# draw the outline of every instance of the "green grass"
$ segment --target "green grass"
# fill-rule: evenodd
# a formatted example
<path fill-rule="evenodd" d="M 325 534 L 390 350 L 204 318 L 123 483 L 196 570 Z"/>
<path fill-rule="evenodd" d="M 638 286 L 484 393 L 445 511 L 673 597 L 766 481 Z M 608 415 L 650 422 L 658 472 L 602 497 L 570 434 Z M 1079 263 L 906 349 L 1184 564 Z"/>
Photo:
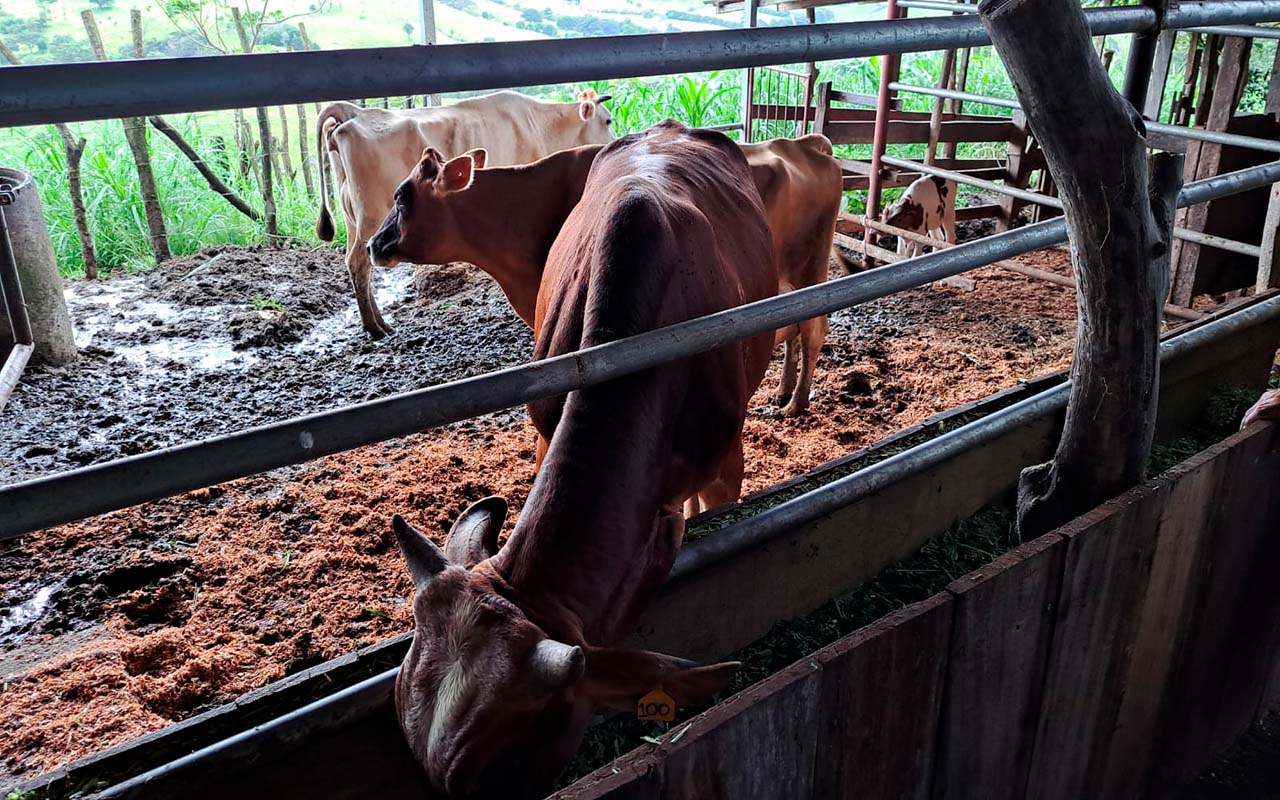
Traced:
<path fill-rule="evenodd" d="M 134 164 L 119 121 L 74 125 L 74 131 L 89 142 L 82 163 L 85 202 L 101 265 L 105 272 L 145 270 L 153 264 Z M 255 244 L 267 241 L 264 227 L 242 215 L 211 190 L 187 159 L 164 137 L 149 129 L 151 158 L 173 254 L 181 256 L 207 247 L 228 244 Z M 0 135 L 0 162 L 32 172 L 38 184 L 58 262 L 64 275 L 81 275 L 83 268 L 65 176 L 65 155 L 60 141 L 51 127 L 21 129 Z M 234 145 L 228 132 L 230 115 L 209 116 L 170 119 L 215 171 L 253 207 L 261 209 L 262 201 L 257 179 L 242 177 L 235 164 Z M 306 193 L 296 153 L 292 162 L 298 173 L 293 180 L 274 180 L 274 191 L 281 231 L 291 242 L 306 246 L 320 245 L 313 230 L 318 201 Z M 227 142 L 228 156 L 223 158 L 218 140 L 220 136 Z"/>

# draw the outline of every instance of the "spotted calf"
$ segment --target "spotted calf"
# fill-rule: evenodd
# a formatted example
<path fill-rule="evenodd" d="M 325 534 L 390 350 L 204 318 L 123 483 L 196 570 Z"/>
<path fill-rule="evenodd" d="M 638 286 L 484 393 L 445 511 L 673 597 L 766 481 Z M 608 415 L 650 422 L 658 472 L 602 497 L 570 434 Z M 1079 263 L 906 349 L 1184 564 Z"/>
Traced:
<path fill-rule="evenodd" d="M 924 235 L 930 238 L 952 244 L 956 244 L 956 217 L 955 206 L 956 184 L 938 177 L 922 176 L 910 185 L 899 200 L 885 209 L 881 216 L 881 221 L 887 224 Z M 899 255 L 913 257 L 922 254 L 924 245 L 899 237 L 897 251 Z M 941 229 L 942 239 L 937 235 Z"/>

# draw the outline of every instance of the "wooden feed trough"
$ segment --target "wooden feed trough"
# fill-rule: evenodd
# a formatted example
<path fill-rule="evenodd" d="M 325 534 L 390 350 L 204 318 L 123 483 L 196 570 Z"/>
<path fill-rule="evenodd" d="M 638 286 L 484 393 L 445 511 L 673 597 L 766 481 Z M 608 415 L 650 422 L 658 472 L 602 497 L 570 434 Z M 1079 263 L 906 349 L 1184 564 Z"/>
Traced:
<path fill-rule="evenodd" d="M 1280 425 L 1253 426 L 1061 528 L 1014 550 L 950 585 L 946 591 L 888 616 L 830 645 L 585 778 L 556 796 L 565 800 L 664 798 L 996 798 L 1165 797 L 1202 769 L 1280 699 L 1280 595 L 1271 572 L 1280 554 Z"/>

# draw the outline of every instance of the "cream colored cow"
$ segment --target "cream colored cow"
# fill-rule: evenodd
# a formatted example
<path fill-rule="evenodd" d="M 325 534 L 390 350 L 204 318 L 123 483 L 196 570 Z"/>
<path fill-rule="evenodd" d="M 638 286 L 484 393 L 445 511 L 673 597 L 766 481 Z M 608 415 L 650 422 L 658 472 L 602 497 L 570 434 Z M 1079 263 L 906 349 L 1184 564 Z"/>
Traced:
<path fill-rule="evenodd" d="M 582 145 L 607 143 L 612 140 L 611 117 L 603 103 L 609 99 L 587 89 L 572 103 L 548 102 L 505 91 L 444 106 L 398 111 L 360 107 L 348 102 L 333 102 L 322 110 L 317 120 L 317 149 L 321 163 L 321 204 L 315 232 L 323 241 L 333 241 L 334 224 L 327 206 L 323 152 L 329 152 L 347 230 L 346 258 L 364 329 L 377 339 L 392 332 L 379 311 L 372 289 L 366 243 L 392 207 L 394 191 L 429 146 L 448 157 L 482 146 L 495 166 L 529 163 L 557 151 Z"/>

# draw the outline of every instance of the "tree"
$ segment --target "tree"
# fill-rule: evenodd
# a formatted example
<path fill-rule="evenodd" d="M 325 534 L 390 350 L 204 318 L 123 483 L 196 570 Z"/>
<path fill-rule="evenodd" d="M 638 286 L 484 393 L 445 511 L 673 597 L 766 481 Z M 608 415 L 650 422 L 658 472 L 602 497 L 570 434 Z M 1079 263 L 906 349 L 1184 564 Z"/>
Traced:
<path fill-rule="evenodd" d="M 1159 383 L 1159 342 L 1161 311 L 1168 293 L 1174 207 L 1182 181 L 1182 156 L 1162 152 L 1148 159 L 1143 119 L 1131 103 L 1117 93 L 1093 49 L 1086 20 L 1077 0 L 981 0 L 978 12 L 1008 73 L 1064 203 L 1078 294 L 1078 332 L 1071 372 L 1071 393 L 1063 432 L 1052 461 L 1023 470 L 1018 491 L 1018 531 L 1024 540 L 1043 534 L 1136 485 L 1143 477 L 1155 428 Z"/>
<path fill-rule="evenodd" d="M 189 35 L 208 49 L 221 54 L 252 53 L 266 37 L 275 34 L 277 27 L 297 18 L 320 12 L 327 7 L 329 0 L 320 0 L 305 12 L 287 15 L 270 9 L 270 0 L 246 0 L 257 5 L 242 8 L 227 0 L 163 0 L 159 7 L 176 29 Z M 273 173 L 271 159 L 273 138 L 266 108 L 257 108 L 256 112 L 259 132 L 259 169 L 265 222 L 268 238 L 272 244 L 279 244 L 280 240 L 273 187 Z M 287 48 L 295 45 L 291 29 L 288 34 L 280 33 L 280 40 Z M 249 139 L 247 128 L 242 130 L 237 116 L 237 130 Z"/>

